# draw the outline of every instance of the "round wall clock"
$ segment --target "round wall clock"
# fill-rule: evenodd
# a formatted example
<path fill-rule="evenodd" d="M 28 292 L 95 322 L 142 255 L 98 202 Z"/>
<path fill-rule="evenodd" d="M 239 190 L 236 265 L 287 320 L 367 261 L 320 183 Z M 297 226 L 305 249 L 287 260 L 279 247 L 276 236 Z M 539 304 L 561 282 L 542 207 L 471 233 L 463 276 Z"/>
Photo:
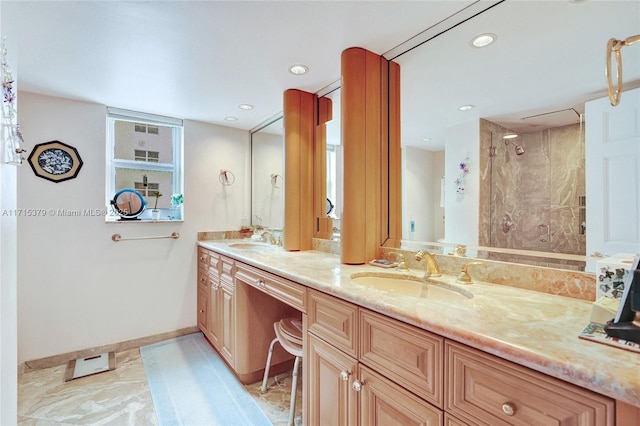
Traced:
<path fill-rule="evenodd" d="M 55 182 L 60 182 L 77 177 L 79 171 L 83 163 L 76 149 L 59 141 L 53 141 L 35 145 L 28 158 L 28 161 L 36 176 Z"/>

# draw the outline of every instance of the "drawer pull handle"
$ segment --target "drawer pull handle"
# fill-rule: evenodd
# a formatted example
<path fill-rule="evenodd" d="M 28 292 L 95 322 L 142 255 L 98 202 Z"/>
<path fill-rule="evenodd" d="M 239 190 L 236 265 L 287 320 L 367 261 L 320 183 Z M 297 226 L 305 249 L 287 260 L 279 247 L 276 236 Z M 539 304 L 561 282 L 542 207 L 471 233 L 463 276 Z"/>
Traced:
<path fill-rule="evenodd" d="M 508 416 L 512 416 L 515 414 L 516 410 L 515 406 L 511 403 L 504 403 L 502 406 L 502 410 L 504 414 Z"/>
<path fill-rule="evenodd" d="M 200 308 L 199 312 L 202 313 L 205 311 L 201 309 Z"/>
<path fill-rule="evenodd" d="M 364 386 L 365 382 L 363 381 L 355 380 L 352 385 L 352 387 L 354 391 L 359 392 L 362 390 L 362 386 Z"/>
<path fill-rule="evenodd" d="M 351 372 L 346 370 L 342 370 L 340 373 L 340 379 L 344 381 L 346 381 L 348 380 L 351 373 Z"/>
<path fill-rule="evenodd" d="M 262 280 L 258 280 L 258 285 L 261 287 L 266 287 L 266 285 L 264 281 Z"/>

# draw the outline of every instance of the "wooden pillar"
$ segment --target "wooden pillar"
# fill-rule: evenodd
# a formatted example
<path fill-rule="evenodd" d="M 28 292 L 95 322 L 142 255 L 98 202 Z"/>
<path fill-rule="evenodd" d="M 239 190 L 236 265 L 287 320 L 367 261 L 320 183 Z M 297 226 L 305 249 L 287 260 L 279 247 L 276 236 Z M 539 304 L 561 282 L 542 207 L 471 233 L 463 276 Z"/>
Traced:
<path fill-rule="evenodd" d="M 381 56 L 361 48 L 349 48 L 342 53 L 341 123 L 344 152 L 344 205 L 341 223 L 341 262 L 348 264 L 361 264 L 375 258 L 381 245 L 385 242 L 389 235 L 389 225 L 393 219 L 389 214 L 389 179 L 396 181 L 399 177 L 399 168 L 390 168 L 389 162 L 399 160 L 399 153 L 392 153 L 389 149 L 389 96 L 390 92 L 389 79 L 389 62 Z"/>
<path fill-rule="evenodd" d="M 285 156 L 285 190 L 284 235 L 283 247 L 288 251 L 311 250 L 314 228 L 313 170 L 314 144 L 317 96 L 313 94 L 295 89 L 290 89 L 284 92 L 283 112 Z"/>

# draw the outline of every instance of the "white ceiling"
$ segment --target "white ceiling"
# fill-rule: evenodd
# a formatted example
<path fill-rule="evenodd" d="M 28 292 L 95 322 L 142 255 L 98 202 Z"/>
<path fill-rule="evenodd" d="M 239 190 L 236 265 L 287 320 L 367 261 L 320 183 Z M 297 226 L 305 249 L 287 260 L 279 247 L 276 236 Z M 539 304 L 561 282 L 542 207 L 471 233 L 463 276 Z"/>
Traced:
<path fill-rule="evenodd" d="M 17 46 L 18 63 L 12 67 L 17 71 L 19 89 L 27 91 L 96 102 L 110 106 L 214 123 L 248 130 L 282 110 L 282 96 L 285 89 L 296 88 L 314 93 L 340 78 L 340 55 L 347 47 L 360 46 L 381 54 L 387 51 L 436 21 L 451 14 L 470 1 L 399 2 L 395 1 L 45 1 L 2 1 L 2 34 L 7 36 L 8 46 Z M 287 71 L 291 64 L 305 64 L 311 69 L 306 76 L 294 76 Z M 237 106 L 246 102 L 256 107 L 251 111 L 242 111 Z M 225 116 L 235 116 L 239 121 L 231 123 L 224 120 Z"/>
<path fill-rule="evenodd" d="M 18 58 L 13 66 L 21 90 L 88 101 L 121 108 L 213 123 L 250 130 L 282 110 L 282 93 L 292 87 L 315 93 L 340 79 L 340 54 L 348 47 L 359 46 L 383 55 L 424 30 L 423 37 L 451 25 L 460 15 L 447 19 L 468 6 L 490 6 L 491 1 L 450 0 L 440 1 L 0 1 L 2 24 L 1 31 Z M 525 71 L 534 71 L 545 83 L 566 71 L 571 84 L 585 80 L 587 96 L 603 95 L 605 45 L 608 37 L 624 38 L 640 32 L 639 1 L 586 0 L 582 1 L 559 0 L 530 2 L 510 0 L 430 41 L 413 52 L 396 58 L 403 70 L 403 118 L 430 125 L 425 129 L 403 130 L 403 140 L 421 139 L 438 124 L 455 124 L 459 119 L 444 115 L 448 108 L 472 102 L 478 108 L 470 114 L 507 121 L 506 111 L 517 111 L 518 116 L 535 109 L 548 111 L 552 104 L 577 105 L 582 100 L 568 97 L 566 79 L 547 85 L 558 96 L 542 95 L 540 89 L 519 79 Z M 640 45 L 624 48 L 625 82 L 640 83 Z M 484 50 L 468 51 L 469 36 L 486 31 L 498 33 L 498 42 Z M 511 88 L 526 86 L 530 91 L 495 101 L 493 86 L 500 83 L 504 94 L 515 93 Z M 288 73 L 289 65 L 306 64 L 311 71 L 302 77 Z M 529 6 L 524 14 L 506 9 L 518 3 Z M 573 21 L 579 8 L 590 9 L 582 21 Z M 533 60 L 542 52 L 552 53 L 551 59 Z M 425 80 L 432 83 L 419 89 L 412 81 Z M 256 107 L 249 112 L 237 107 L 245 102 Z M 532 98 L 541 98 L 534 107 L 526 103 Z M 462 60 L 470 54 L 474 55 L 472 65 Z M 481 71 L 498 64 L 498 72 Z M 484 102 L 501 107 L 482 109 Z M 224 121 L 226 115 L 239 118 L 234 122 Z M 464 46 L 465 52 L 455 53 L 455 46 Z"/>

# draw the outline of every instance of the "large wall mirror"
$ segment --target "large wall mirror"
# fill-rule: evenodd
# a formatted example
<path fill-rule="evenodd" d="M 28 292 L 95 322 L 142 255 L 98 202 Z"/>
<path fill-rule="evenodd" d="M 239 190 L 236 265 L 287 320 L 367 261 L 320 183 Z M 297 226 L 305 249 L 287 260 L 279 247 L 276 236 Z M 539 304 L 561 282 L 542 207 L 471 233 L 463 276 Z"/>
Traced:
<path fill-rule="evenodd" d="M 332 110 L 332 119 L 325 123 L 326 147 L 326 206 L 327 204 L 326 213 L 327 217 L 331 218 L 333 231 L 331 239 L 336 240 L 340 239 L 340 223 L 343 201 L 343 148 L 341 140 L 341 130 L 340 119 L 341 115 L 340 106 L 340 100 L 341 92 L 340 87 L 335 88 L 333 86 L 328 93 L 322 95 L 321 98 L 327 98 L 331 100 Z"/>
<path fill-rule="evenodd" d="M 588 186 L 585 182 L 585 128 L 585 102 L 607 96 L 605 69 L 605 48 L 609 38 L 623 39 L 640 32 L 640 3 L 632 1 L 565 1 L 548 2 L 522 1 L 477 2 L 475 12 L 470 9 L 426 31 L 415 40 L 384 55 L 401 65 L 401 126 L 403 161 L 403 246 L 409 248 L 427 244 L 443 253 L 449 253 L 453 244 L 463 244 L 481 249 L 489 246 L 501 249 L 495 259 L 572 269 L 584 268 L 585 255 L 591 254 L 586 244 L 589 227 L 599 224 L 585 222 L 585 210 L 590 208 Z M 625 47 L 623 53 L 624 91 L 640 86 L 640 45 Z M 496 40 L 484 47 L 473 47 L 472 40 L 480 34 L 492 34 Z M 519 255 L 521 250 L 554 254 L 537 258 Z"/>
<path fill-rule="evenodd" d="M 251 224 L 255 226 L 261 226 L 274 231 L 279 231 L 283 230 L 284 214 L 284 155 L 283 122 L 282 115 L 280 114 L 255 128 L 251 133 L 251 195 L 252 199 L 251 204 L 252 211 Z"/>

